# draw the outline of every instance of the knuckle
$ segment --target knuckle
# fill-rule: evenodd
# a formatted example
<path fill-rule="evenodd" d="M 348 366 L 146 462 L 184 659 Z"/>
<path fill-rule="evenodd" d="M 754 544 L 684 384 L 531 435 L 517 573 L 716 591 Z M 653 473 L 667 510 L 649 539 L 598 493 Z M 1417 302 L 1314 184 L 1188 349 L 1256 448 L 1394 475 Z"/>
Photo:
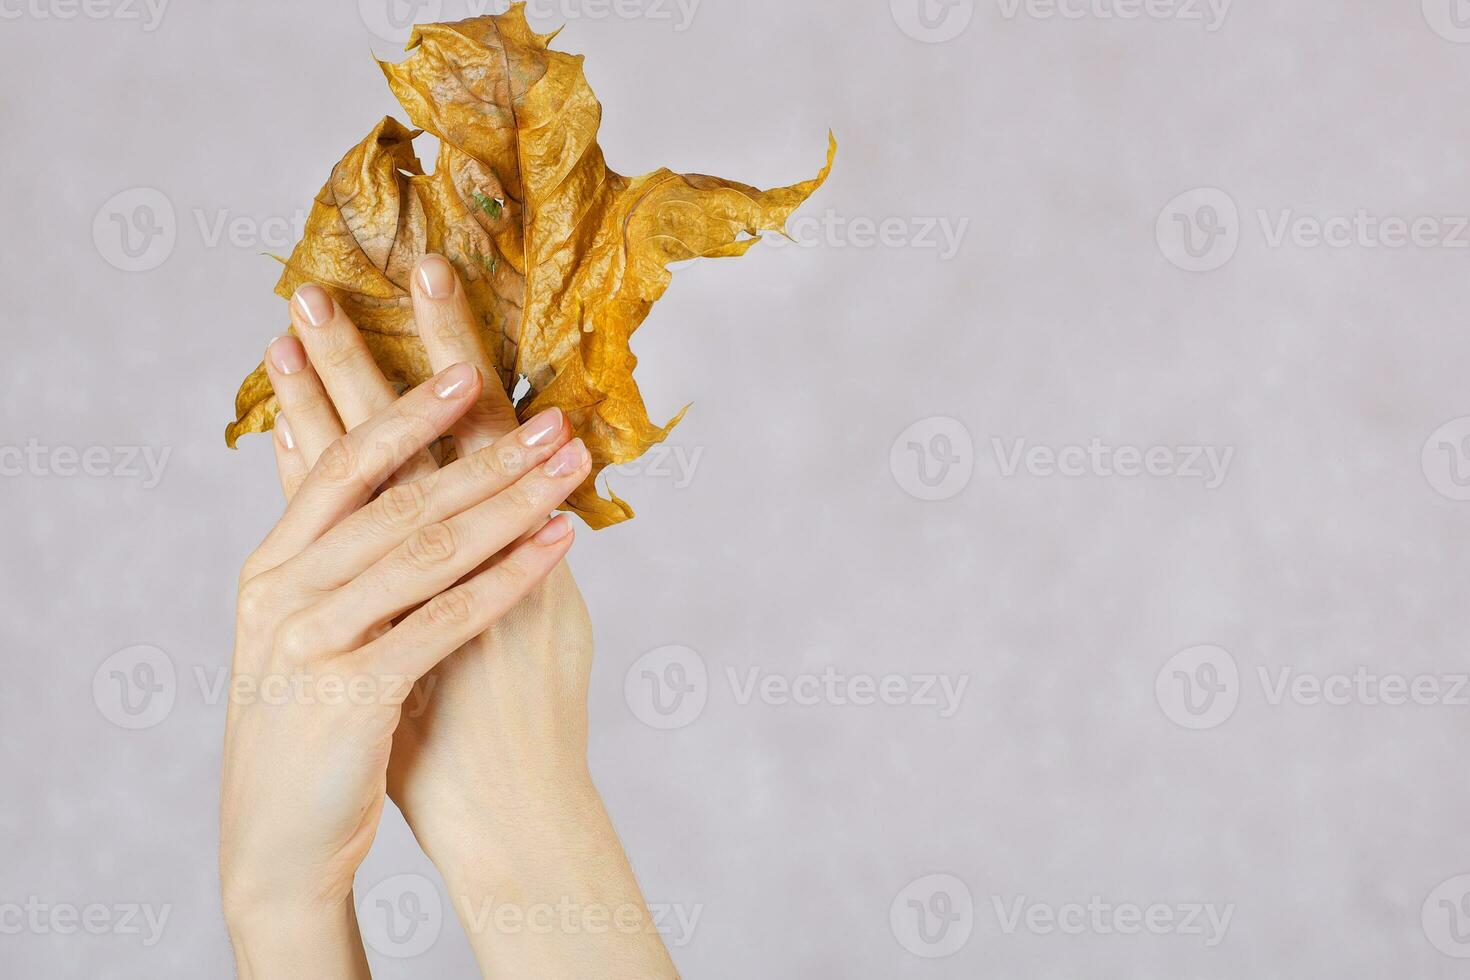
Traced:
<path fill-rule="evenodd" d="M 473 615 L 475 605 L 466 589 L 458 588 L 438 595 L 424 607 L 424 614 L 427 624 L 435 628 L 458 628 L 469 622 Z"/>
<path fill-rule="evenodd" d="M 416 526 L 427 508 L 428 496 L 426 489 L 421 483 L 413 482 L 391 487 L 380 495 L 375 505 L 379 513 L 382 523 L 391 529 L 398 529 Z"/>
<path fill-rule="evenodd" d="M 366 351 L 352 343 L 343 343 L 319 353 L 316 359 L 322 371 L 346 374 L 363 370 Z"/>
<path fill-rule="evenodd" d="M 517 444 L 512 441 L 506 440 L 492 447 L 491 452 L 495 458 L 497 467 L 502 474 L 509 475 L 515 475 L 524 471 L 527 467 L 528 454 Z"/>
<path fill-rule="evenodd" d="M 283 663 L 293 667 L 305 665 L 315 657 L 317 644 L 314 639 L 315 631 L 304 614 L 297 613 L 288 618 L 281 626 L 277 633 L 276 642 L 276 650 Z"/>
<path fill-rule="evenodd" d="M 453 530 L 446 524 L 440 523 L 424 527 L 410 538 L 406 545 L 406 555 L 411 564 L 426 569 L 447 561 L 453 557 L 457 549 L 457 544 Z"/>
<path fill-rule="evenodd" d="M 237 601 L 238 614 L 243 619 L 253 619 L 261 616 L 273 605 L 274 584 L 266 573 L 244 578 L 239 589 Z"/>
<path fill-rule="evenodd" d="M 443 436 L 448 427 L 447 423 L 428 412 L 414 408 L 405 410 L 404 417 L 406 424 L 402 447 L 404 455 L 410 455 Z"/>
<path fill-rule="evenodd" d="M 322 478 L 335 485 L 347 484 L 353 481 L 356 473 L 357 453 L 344 436 L 335 440 L 325 449 L 319 458 L 316 467 Z"/>
<path fill-rule="evenodd" d="M 496 567 L 496 573 L 497 577 L 506 590 L 513 593 L 525 590 L 533 583 L 536 577 L 533 570 L 521 557 L 508 557 L 500 562 Z"/>
<path fill-rule="evenodd" d="M 400 402 L 397 409 L 403 430 L 404 442 L 415 442 L 438 433 L 442 427 L 431 414 L 420 405 L 409 399 Z"/>
<path fill-rule="evenodd" d="M 515 512 L 524 512 L 539 509 L 541 505 L 538 496 L 534 490 L 523 481 L 506 488 L 500 495 L 500 501 L 503 506 Z"/>
<path fill-rule="evenodd" d="M 495 481 L 511 470 L 506 467 L 506 460 L 497 447 L 490 447 L 463 457 L 467 478 L 474 483 L 481 483 Z"/>
<path fill-rule="evenodd" d="M 239 579 L 239 587 L 242 592 L 250 582 L 268 570 L 267 566 L 260 553 L 256 552 L 251 554 L 243 564 Z"/>
<path fill-rule="evenodd" d="M 397 414 L 372 430 L 366 454 L 382 462 L 393 461 L 394 467 L 412 458 L 441 434 L 442 427 L 433 418 L 416 408 L 401 403 L 395 410 Z"/>
<path fill-rule="evenodd" d="M 473 326 L 463 322 L 458 316 L 430 315 L 419 322 L 419 329 L 428 337 L 442 345 L 456 345 L 465 338 L 474 336 L 476 332 Z"/>

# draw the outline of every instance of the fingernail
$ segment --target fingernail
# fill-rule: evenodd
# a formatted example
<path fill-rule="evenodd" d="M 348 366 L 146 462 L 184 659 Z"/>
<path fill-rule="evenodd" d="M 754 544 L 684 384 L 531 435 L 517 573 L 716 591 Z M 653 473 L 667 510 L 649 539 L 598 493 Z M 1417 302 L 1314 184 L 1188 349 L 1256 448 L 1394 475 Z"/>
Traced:
<path fill-rule="evenodd" d="M 315 284 L 306 284 L 299 288 L 294 295 L 293 301 L 302 317 L 312 326 L 322 326 L 332 317 L 334 310 L 333 300 L 326 290 Z"/>
<path fill-rule="evenodd" d="M 294 450 L 296 447 L 294 437 L 284 413 L 278 413 L 275 420 L 274 429 L 281 442 L 287 450 Z"/>
<path fill-rule="evenodd" d="M 467 363 L 461 363 L 448 368 L 435 379 L 433 386 L 436 395 L 442 399 L 450 399 L 463 392 L 478 376 L 478 370 L 473 366 Z"/>
<path fill-rule="evenodd" d="M 534 417 L 522 428 L 519 438 L 523 445 L 530 447 L 536 446 L 545 441 L 560 430 L 562 426 L 562 412 L 557 407 L 543 411 Z"/>
<path fill-rule="evenodd" d="M 285 335 L 274 339 L 268 346 L 267 355 L 271 363 L 281 375 L 291 375 L 304 369 L 307 364 L 307 359 L 303 346 L 295 337 Z"/>
<path fill-rule="evenodd" d="M 559 515 L 551 521 L 533 536 L 531 540 L 535 543 L 543 546 L 553 544 L 565 538 L 572 530 L 570 520 L 564 515 Z"/>
<path fill-rule="evenodd" d="M 417 272 L 421 289 L 431 299 L 445 299 L 454 295 L 456 279 L 454 271 L 446 259 L 438 255 L 428 255 L 420 263 Z"/>
<path fill-rule="evenodd" d="M 587 459 L 587 452 L 584 444 L 580 438 L 573 440 L 556 453 L 544 466 L 544 474 L 551 477 L 560 477 L 581 469 Z"/>

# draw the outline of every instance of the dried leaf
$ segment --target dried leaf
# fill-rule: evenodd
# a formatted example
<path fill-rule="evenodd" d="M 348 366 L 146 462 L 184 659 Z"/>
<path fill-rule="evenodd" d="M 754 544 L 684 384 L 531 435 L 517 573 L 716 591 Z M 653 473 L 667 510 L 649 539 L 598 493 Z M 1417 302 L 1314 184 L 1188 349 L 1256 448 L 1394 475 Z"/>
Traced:
<path fill-rule="evenodd" d="M 741 255 L 756 243 L 759 232 L 782 230 L 789 215 L 824 182 L 837 147 L 831 140 L 826 166 L 814 180 L 767 191 L 704 175 L 681 175 L 665 170 L 630 179 L 608 170 L 596 141 L 602 111 L 582 71 L 583 58 L 548 49 L 552 36 L 532 32 L 519 2 L 505 14 L 417 27 L 408 45 L 412 55 L 402 63 L 380 65 L 414 125 L 440 138 L 436 171 L 426 174 L 411 148 L 415 133 L 388 117 L 338 164 L 318 198 L 276 291 L 285 298 L 306 281 L 323 283 L 354 319 L 390 381 L 415 385 L 432 373 L 413 324 L 408 285 L 412 269 L 427 251 L 445 254 L 460 274 L 507 393 L 524 377 L 531 390 L 516 406 L 522 419 L 553 405 L 563 409 L 592 454 L 593 473 L 567 504 L 596 529 L 628 519 L 633 511 L 614 495 L 599 498 L 594 481 L 603 468 L 636 459 L 667 436 L 679 417 L 661 427 L 650 421 L 635 381 L 629 339 L 670 283 L 669 263 L 695 258 Z M 271 428 L 277 405 L 262 367 L 243 383 L 226 441 Z"/>

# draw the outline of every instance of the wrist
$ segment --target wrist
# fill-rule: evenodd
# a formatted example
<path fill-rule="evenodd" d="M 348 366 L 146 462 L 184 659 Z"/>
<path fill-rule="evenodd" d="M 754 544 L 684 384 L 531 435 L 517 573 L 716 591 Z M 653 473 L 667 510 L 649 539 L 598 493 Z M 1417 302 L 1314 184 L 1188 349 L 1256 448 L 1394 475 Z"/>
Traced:
<path fill-rule="evenodd" d="M 409 823 L 422 846 L 448 882 L 460 881 L 469 884 L 512 876 L 519 878 L 538 867 L 575 861 L 583 852 L 600 849 L 612 832 L 602 799 L 586 772 L 568 775 L 536 786 L 492 787 L 482 784 L 476 793 L 460 795 L 453 801 L 441 801 L 421 814 L 408 815 Z"/>
<path fill-rule="evenodd" d="M 281 860 L 273 870 L 264 870 L 236 861 L 221 864 L 221 907 L 227 926 L 253 930 L 258 927 L 273 928 L 295 922 L 311 923 L 339 919 L 344 909 L 353 909 L 351 877 L 339 882 L 334 879 L 307 881 L 305 875 L 291 869 L 290 860 Z"/>
<path fill-rule="evenodd" d="M 677 976 L 587 766 L 584 751 L 551 752 L 553 740 L 533 741 L 530 753 L 520 747 L 490 756 L 490 764 L 479 764 L 473 759 L 434 768 L 418 765 L 390 772 L 390 790 L 423 849 L 443 876 L 454 909 L 485 976 L 596 976 L 604 980 L 652 980 Z"/>
<path fill-rule="evenodd" d="M 234 898 L 225 901 L 225 920 L 234 950 L 239 976 L 244 980 L 265 980 L 305 976 L 351 980 L 369 976 L 354 906 L 350 894 L 343 899 L 324 903 L 309 901 L 294 905 L 285 903 L 262 903 Z"/>
<path fill-rule="evenodd" d="M 430 854 L 443 875 L 454 910 L 486 976 L 598 976 L 608 980 L 673 978 L 677 976 L 632 870 L 600 798 L 588 780 L 587 791 L 512 809 L 502 808 L 484 837 L 465 837 L 452 859 Z"/>

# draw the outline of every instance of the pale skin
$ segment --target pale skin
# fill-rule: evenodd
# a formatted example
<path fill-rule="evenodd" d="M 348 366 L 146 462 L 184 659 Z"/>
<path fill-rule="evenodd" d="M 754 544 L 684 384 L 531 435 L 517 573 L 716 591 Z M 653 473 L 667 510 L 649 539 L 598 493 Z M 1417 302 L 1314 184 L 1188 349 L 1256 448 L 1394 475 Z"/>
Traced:
<path fill-rule="evenodd" d="M 400 398 L 382 375 L 353 324 L 320 286 L 303 286 L 291 304 L 294 334 L 272 342 L 265 361 L 281 407 L 273 442 L 288 508 L 242 571 L 222 779 L 220 867 L 224 910 L 241 978 L 370 976 L 353 905 L 353 877 L 372 844 L 386 795 L 392 797 L 445 882 L 485 977 L 674 979 L 677 975 L 588 771 L 586 701 L 593 643 L 587 610 L 563 560 L 576 537 L 569 517 L 547 518 L 586 477 L 591 460 L 555 409 L 520 425 L 481 344 L 465 294 L 447 261 L 429 255 L 412 278 L 415 319 L 436 376 Z M 444 434 L 452 436 L 459 459 L 440 469 L 427 449 Z"/>

